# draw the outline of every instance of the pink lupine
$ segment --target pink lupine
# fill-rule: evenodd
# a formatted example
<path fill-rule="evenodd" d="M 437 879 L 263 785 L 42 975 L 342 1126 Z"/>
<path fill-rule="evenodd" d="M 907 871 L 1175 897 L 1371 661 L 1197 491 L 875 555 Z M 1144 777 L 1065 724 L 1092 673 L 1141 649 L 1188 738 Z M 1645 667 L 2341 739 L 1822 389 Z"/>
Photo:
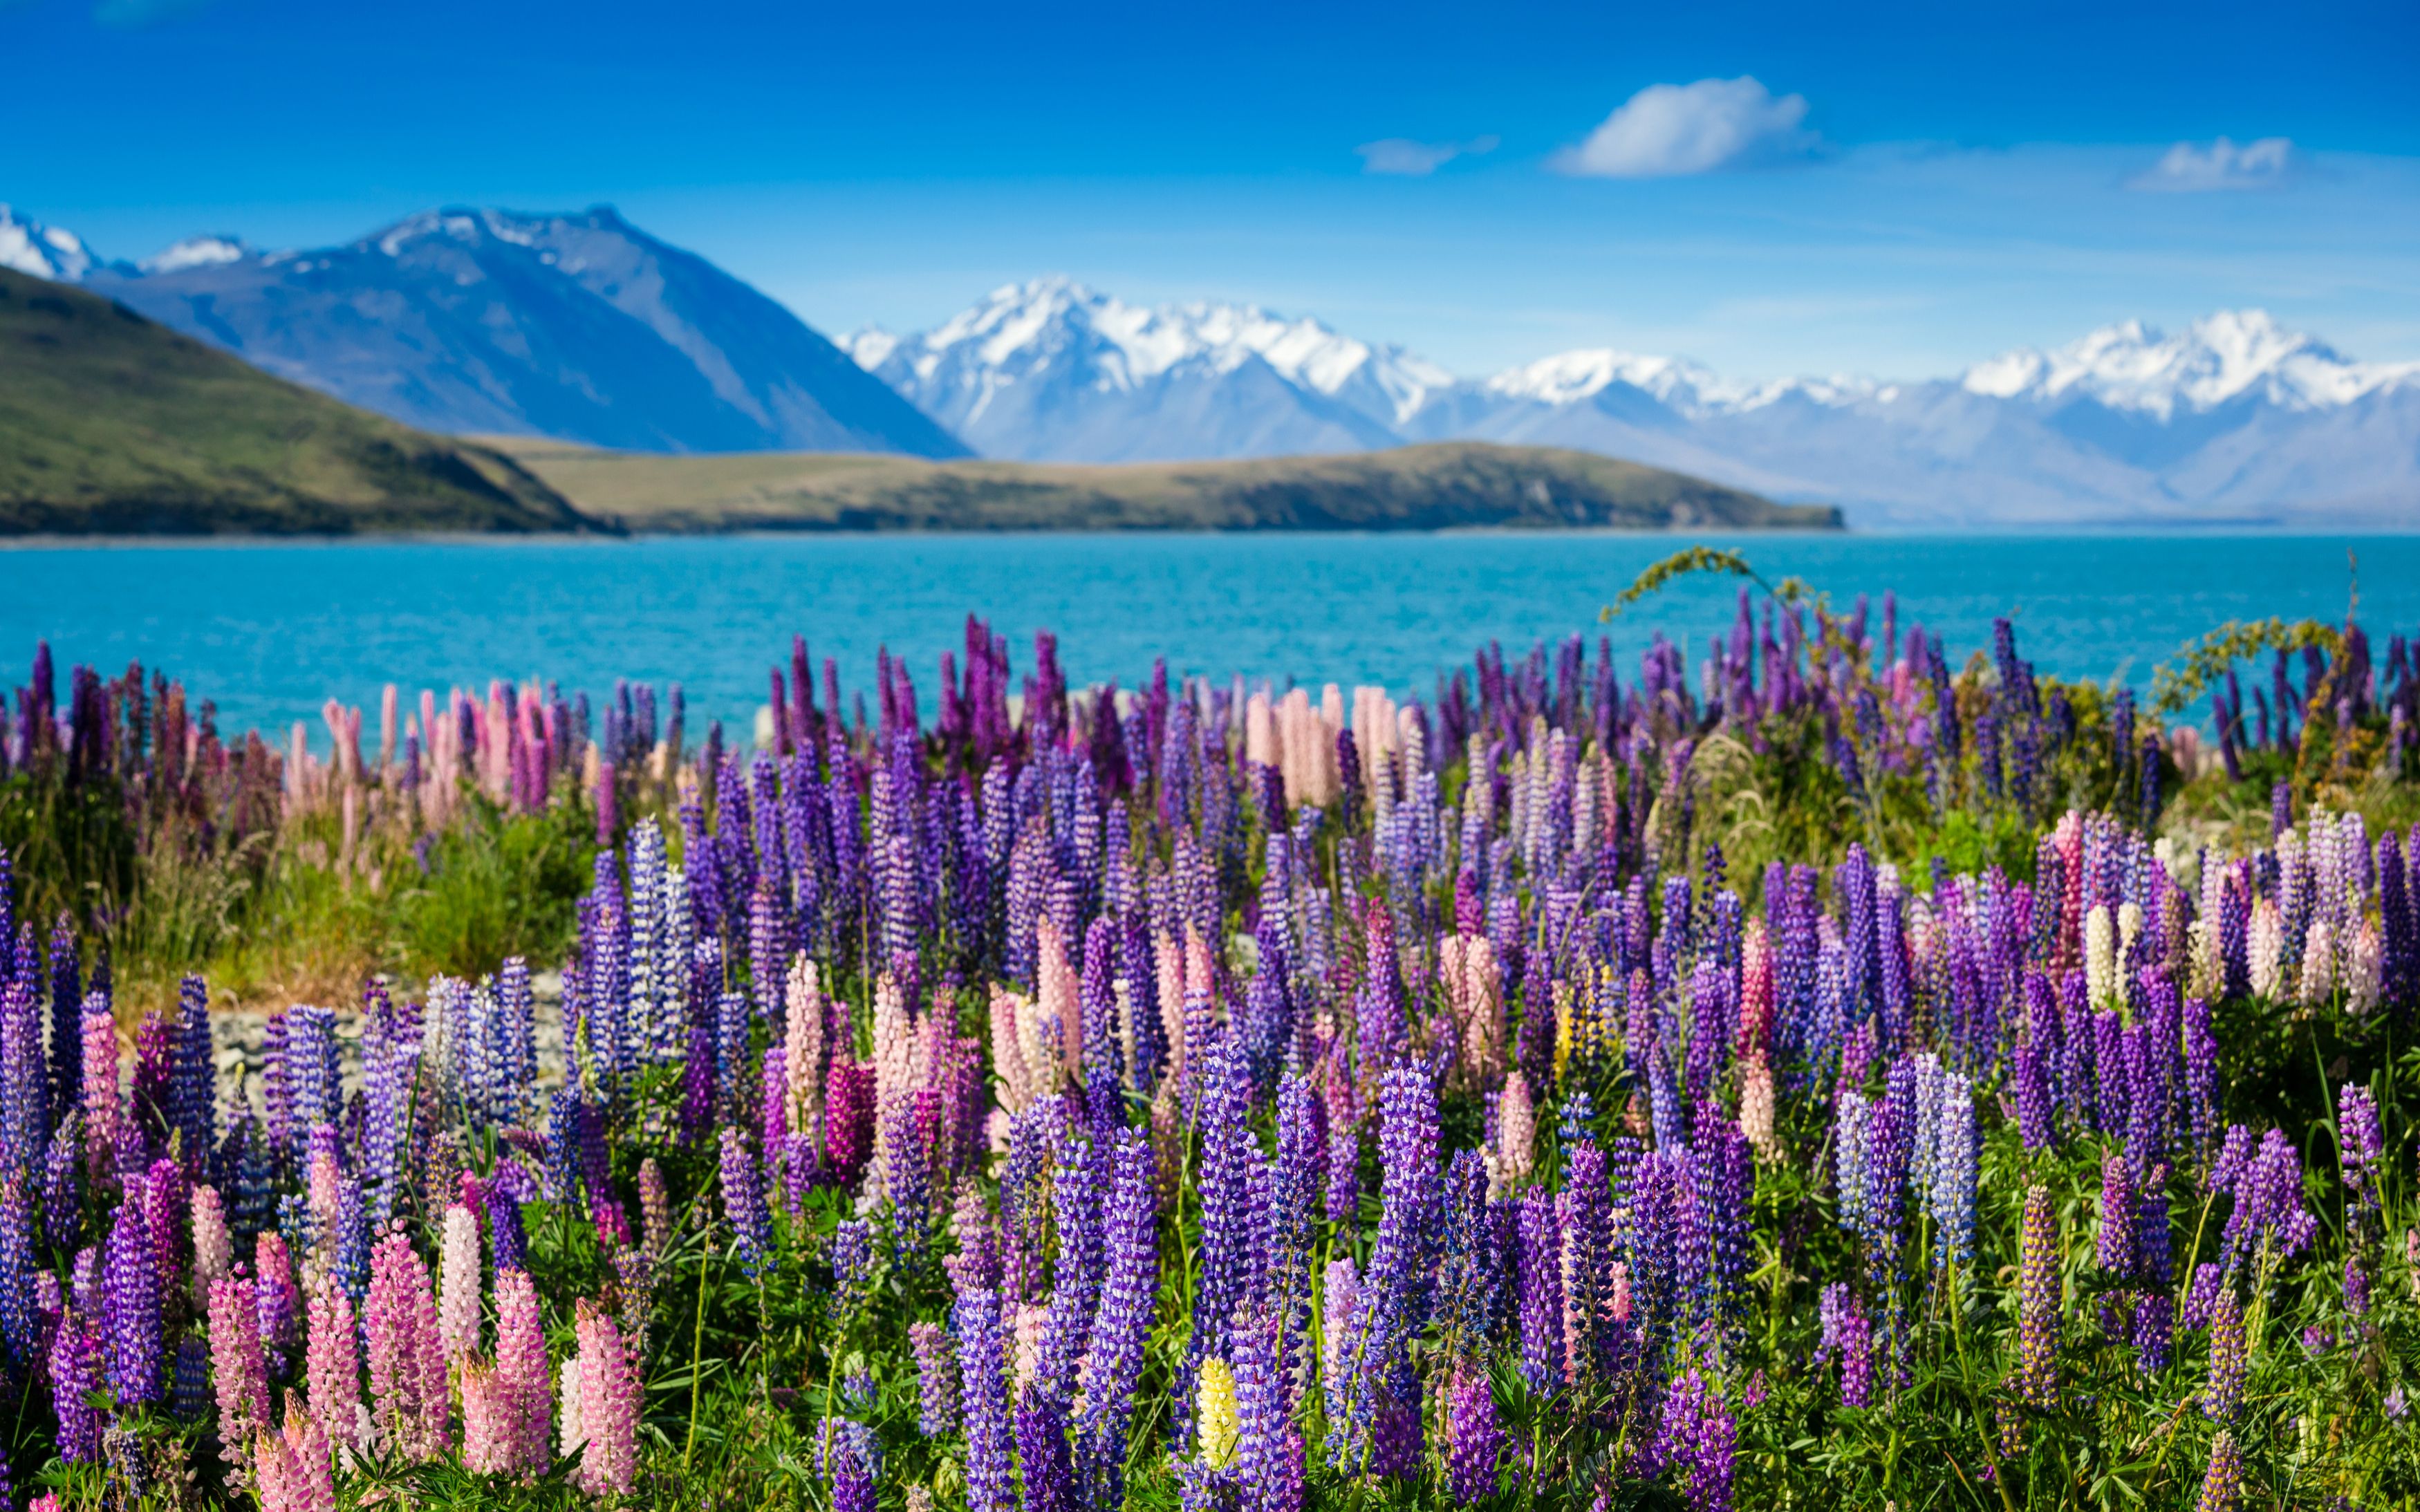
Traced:
<path fill-rule="evenodd" d="M 481 1276 L 480 1242 L 477 1218 L 468 1207 L 457 1203 L 446 1211 L 441 1261 L 439 1327 L 446 1361 L 456 1363 L 479 1350 L 481 1328 Z"/>
<path fill-rule="evenodd" d="M 541 1473 L 551 1462 L 549 1433 L 551 1412 L 550 1368 L 535 1283 L 525 1271 L 501 1272 L 497 1288 L 498 1332 L 496 1372 L 512 1412 L 511 1453 L 517 1469 Z"/>
<path fill-rule="evenodd" d="M 580 1353 L 578 1389 L 581 1422 L 585 1438 L 574 1484 L 592 1496 L 628 1492 L 635 1483 L 638 1388 L 633 1368 L 611 1317 L 585 1298 L 580 1303 L 575 1326 Z"/>
<path fill-rule="evenodd" d="M 83 1019 L 83 1113 L 87 1168 L 93 1187 L 103 1190 L 115 1184 L 118 1163 L 118 1148 L 124 1136 L 124 1112 L 118 1079 L 118 1043 L 116 1025 L 106 995 L 96 993 L 85 999 Z"/>
<path fill-rule="evenodd" d="M 331 1441 L 322 1425 L 289 1393 L 283 1435 L 289 1458 L 290 1473 L 285 1512 L 334 1512 L 336 1504 L 334 1483 Z"/>
<path fill-rule="evenodd" d="M 197 1186 L 193 1193 L 190 1205 L 193 1241 L 193 1287 L 196 1302 L 207 1305 L 215 1283 L 230 1273 L 233 1267 L 233 1243 L 225 1217 L 224 1204 L 217 1191 L 209 1186 Z"/>
<path fill-rule="evenodd" d="M 361 1398 L 359 1349 L 356 1340 L 356 1315 L 349 1298 L 331 1280 L 317 1287 L 309 1301 L 306 1365 L 310 1414 L 338 1443 L 358 1444 Z M 293 1408 L 289 1403 L 288 1421 L 293 1419 Z"/>
<path fill-rule="evenodd" d="M 505 1381 L 492 1365 L 473 1360 L 463 1365 L 460 1378 L 463 1428 L 462 1458 L 465 1468 L 476 1473 L 507 1474 L 519 1469 L 519 1404 Z"/>
<path fill-rule="evenodd" d="M 246 1277 L 222 1276 L 211 1285 L 208 1301 L 211 1360 L 225 1457 L 233 1461 L 240 1458 L 255 1432 L 268 1425 L 270 1409 L 267 1367 L 257 1324 L 258 1307 L 256 1284 Z"/>
<path fill-rule="evenodd" d="M 377 1428 L 389 1450 L 413 1459 L 428 1459 L 442 1452 L 446 1443 L 446 1365 L 427 1269 L 407 1237 L 397 1230 L 380 1242 L 374 1250 L 365 1321 L 369 1349 L 369 1373 Z"/>

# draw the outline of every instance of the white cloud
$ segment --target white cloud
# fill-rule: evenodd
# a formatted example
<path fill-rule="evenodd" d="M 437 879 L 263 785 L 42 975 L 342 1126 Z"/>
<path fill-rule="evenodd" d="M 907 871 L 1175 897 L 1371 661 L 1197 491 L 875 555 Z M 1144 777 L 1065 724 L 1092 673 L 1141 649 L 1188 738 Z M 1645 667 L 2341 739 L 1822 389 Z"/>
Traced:
<path fill-rule="evenodd" d="M 2304 160 L 2288 137 L 2266 137 L 2239 145 L 2223 135 L 2207 145 L 2181 141 L 2169 148 L 2155 164 L 2129 180 L 2129 187 L 2139 191 L 2182 193 L 2276 189 L 2289 184 L 2298 175 Z"/>
<path fill-rule="evenodd" d="M 1800 129 L 1808 104 L 1800 94 L 1776 97 L 1753 76 L 1729 80 L 1706 79 L 1684 85 L 1654 85 L 1640 90 L 1619 107 L 1581 143 L 1554 156 L 1549 166 L 1571 175 L 1628 178 L 1687 176 L 1805 155 L 1817 146 L 1816 134 Z"/>
<path fill-rule="evenodd" d="M 1360 145 L 1355 151 L 1363 159 L 1365 174 L 1424 177 L 1458 156 L 1485 154 L 1498 146 L 1498 138 L 1491 134 L 1465 142 L 1428 143 L 1404 138 L 1388 138 Z"/>

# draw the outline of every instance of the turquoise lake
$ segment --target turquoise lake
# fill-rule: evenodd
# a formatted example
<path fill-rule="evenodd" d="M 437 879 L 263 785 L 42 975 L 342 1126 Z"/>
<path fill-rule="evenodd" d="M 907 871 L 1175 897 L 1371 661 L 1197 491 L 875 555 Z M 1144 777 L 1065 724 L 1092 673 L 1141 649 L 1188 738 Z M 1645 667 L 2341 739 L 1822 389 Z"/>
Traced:
<path fill-rule="evenodd" d="M 1159 655 L 1178 672 L 1322 683 L 1374 682 L 1419 694 L 1491 639 L 1515 656 L 1540 639 L 1611 635 L 1627 682 L 1638 649 L 1660 628 L 1700 656 L 1707 637 L 1729 628 L 1733 582 L 1690 579 L 1602 627 L 1597 613 L 1643 566 L 1689 542 L 1664 535 L 1489 533 L 1413 535 L 733 536 L 634 540 L 24 546 L 0 551 L 0 685 L 14 690 L 38 638 L 49 638 L 59 665 L 161 667 L 218 705 L 223 729 L 311 719 L 328 695 L 372 708 L 385 682 L 414 691 L 536 676 L 597 694 L 619 678 L 684 685 L 692 718 L 746 719 L 766 697 L 766 672 L 803 633 L 816 659 L 837 657 L 846 691 L 870 687 L 877 646 L 907 657 L 929 718 L 939 652 L 958 645 L 970 609 L 1011 639 L 1016 670 L 1030 670 L 1033 631 L 1055 630 L 1071 681 L 1139 684 Z M 2358 553 L 2361 619 L 2382 649 L 2389 633 L 2420 634 L 2420 537 L 2153 536 L 1765 536 L 1705 538 L 1742 548 L 1769 580 L 1795 573 L 1845 607 L 1858 594 L 1898 594 L 1900 627 L 1921 620 L 1957 658 L 1988 642 L 1993 616 L 2014 613 L 2021 653 L 2051 673 L 2148 684 L 2153 666 L 2221 621 L 2269 616 L 2343 618 Z"/>

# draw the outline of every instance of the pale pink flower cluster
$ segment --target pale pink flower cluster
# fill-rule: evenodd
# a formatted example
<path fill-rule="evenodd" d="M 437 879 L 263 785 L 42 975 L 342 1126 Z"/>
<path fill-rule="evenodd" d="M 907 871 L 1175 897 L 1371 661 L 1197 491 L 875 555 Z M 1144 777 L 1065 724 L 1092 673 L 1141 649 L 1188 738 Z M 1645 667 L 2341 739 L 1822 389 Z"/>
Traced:
<path fill-rule="evenodd" d="M 208 1306 L 215 1282 L 231 1273 L 233 1267 L 233 1242 L 219 1193 L 209 1186 L 195 1186 L 190 1203 L 193 1246 L 193 1291 L 196 1302 Z"/>
<path fill-rule="evenodd" d="M 457 1202 L 445 1212 L 441 1259 L 439 1327 L 445 1360 L 456 1364 L 477 1352 L 481 1340 L 481 1266 L 479 1227 L 476 1215 L 467 1207 Z"/>
<path fill-rule="evenodd" d="M 1502 1068 L 1506 1026 L 1500 968 L 1491 942 L 1485 935 L 1458 933 L 1446 936 L 1440 945 L 1440 980 L 1463 1046 L 1460 1072 L 1482 1085 L 1492 1082 Z"/>
<path fill-rule="evenodd" d="M 334 1512 L 336 1505 L 330 1440 L 318 1422 L 296 1396 L 289 1393 L 283 1432 L 261 1431 L 254 1448 L 255 1476 L 262 1512 Z"/>
<path fill-rule="evenodd" d="M 267 1367 L 260 1336 L 256 1284 L 250 1279 L 225 1274 L 210 1286 L 208 1301 L 210 1348 L 225 1458 L 239 1460 L 256 1433 L 269 1427 L 270 1402 Z"/>
<path fill-rule="evenodd" d="M 107 995 L 94 994 L 86 999 L 82 1024 L 84 1081 L 83 1093 L 84 1131 L 89 1178 L 97 1190 L 115 1185 L 123 1116 L 118 1079 L 118 1041 Z"/>
<path fill-rule="evenodd" d="M 573 1428 L 573 1401 L 576 1397 L 581 1461 L 573 1481 L 583 1491 L 595 1497 L 628 1492 L 635 1486 L 638 1385 L 634 1368 L 611 1317 L 587 1298 L 579 1303 L 574 1325 L 579 1355 L 564 1368 L 566 1442 Z"/>
<path fill-rule="evenodd" d="M 359 1349 L 356 1340 L 356 1313 L 349 1297 L 334 1281 L 324 1281 L 314 1289 L 308 1303 L 308 1331 L 305 1369 L 311 1417 L 332 1428 L 334 1441 L 342 1444 L 358 1444 L 361 1398 Z M 292 1420 L 295 1411 L 289 1402 L 288 1420 Z"/>
<path fill-rule="evenodd" d="M 374 1249 L 365 1321 L 369 1350 L 369 1373 L 377 1429 L 388 1451 L 417 1461 L 432 1458 L 445 1451 L 448 1440 L 447 1363 L 439 1332 L 437 1309 L 427 1269 L 406 1235 L 398 1229 L 380 1241 Z"/>

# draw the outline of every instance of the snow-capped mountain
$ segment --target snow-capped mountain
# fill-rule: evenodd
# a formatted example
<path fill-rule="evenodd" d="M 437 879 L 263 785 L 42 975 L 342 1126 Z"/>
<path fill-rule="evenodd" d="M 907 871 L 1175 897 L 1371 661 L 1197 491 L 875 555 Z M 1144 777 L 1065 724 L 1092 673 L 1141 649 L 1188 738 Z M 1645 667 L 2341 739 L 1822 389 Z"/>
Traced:
<path fill-rule="evenodd" d="M 1254 306 L 1203 301 L 1149 307 L 1125 303 L 1063 278 L 1004 286 L 933 331 L 907 338 L 872 327 L 840 338 L 858 362 L 985 455 L 1018 458 L 1128 461 L 1367 449 L 1395 443 L 1402 425 L 1453 379 L 1443 370 L 1401 352 L 1343 336 L 1314 319 L 1280 317 Z"/>
<path fill-rule="evenodd" d="M 21 215 L 5 203 L 0 203 L 0 267 L 53 281 L 76 282 L 96 265 L 96 259 L 78 236 Z"/>
<path fill-rule="evenodd" d="M 1243 456 L 1466 438 L 1599 451 L 1791 499 L 1845 502 L 1854 522 L 1910 526 L 2155 522 L 2394 525 L 2420 520 L 2420 363 L 2358 363 L 2257 311 L 2219 312 L 2171 336 L 2130 321 L 2059 347 L 1998 355 L 1955 378 L 1891 383 L 1853 377 L 1749 382 L 1726 378 L 1683 359 L 1595 348 L 1560 353 L 1481 379 L 1454 380 L 1418 357 L 1245 306 L 1138 307 L 1060 279 L 1004 288 L 923 336 L 868 330 L 842 341 L 857 359 L 987 455 L 1056 460 Z"/>
<path fill-rule="evenodd" d="M 963 455 L 965 447 L 775 301 L 693 255 L 654 239 L 602 207 L 578 214 L 523 215 L 485 208 L 426 211 L 345 247 L 264 254 L 225 235 L 189 239 L 137 265 L 89 263 L 69 276 L 174 328 L 233 351 L 270 372 L 423 428 L 447 432 L 529 434 L 638 450 L 832 449 Z"/>

